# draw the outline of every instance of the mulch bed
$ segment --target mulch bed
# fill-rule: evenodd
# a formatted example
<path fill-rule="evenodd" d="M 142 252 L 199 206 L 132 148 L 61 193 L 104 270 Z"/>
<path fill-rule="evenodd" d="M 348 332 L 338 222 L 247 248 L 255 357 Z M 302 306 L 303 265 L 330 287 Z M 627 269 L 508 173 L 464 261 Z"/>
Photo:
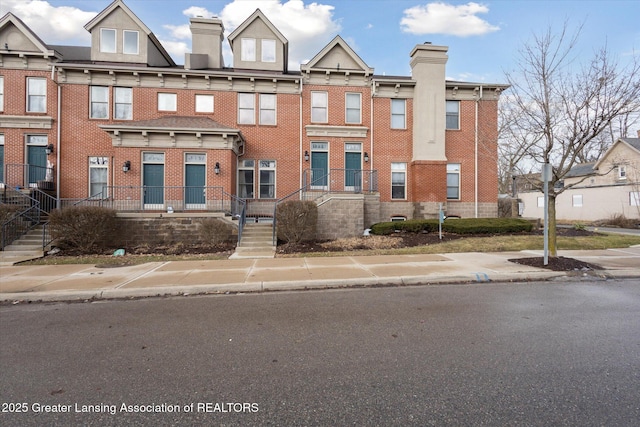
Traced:
<path fill-rule="evenodd" d="M 555 271 L 584 271 L 582 272 L 597 270 L 603 270 L 600 266 L 584 262 L 576 259 L 565 257 L 548 257 L 548 261 L 547 265 L 544 265 L 544 257 L 531 257 L 529 258 L 519 258 L 509 259 L 508 261 L 523 265 L 534 267 L 543 268 Z"/>

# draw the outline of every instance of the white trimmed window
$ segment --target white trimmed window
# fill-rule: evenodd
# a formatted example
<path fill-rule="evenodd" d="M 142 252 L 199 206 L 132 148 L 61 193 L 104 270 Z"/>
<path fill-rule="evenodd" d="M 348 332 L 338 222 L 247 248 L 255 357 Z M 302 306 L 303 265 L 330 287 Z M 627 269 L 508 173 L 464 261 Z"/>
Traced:
<path fill-rule="evenodd" d="M 275 188 L 275 180 L 276 164 L 275 160 L 259 160 L 259 198 L 264 199 L 273 199 L 276 197 Z"/>
<path fill-rule="evenodd" d="M 406 99 L 391 99 L 391 129 L 406 129 Z"/>
<path fill-rule="evenodd" d="M 540 208 L 544 208 L 544 196 L 541 196 L 537 197 L 537 207 Z"/>
<path fill-rule="evenodd" d="M 35 78 L 31 77 L 27 79 L 27 112 L 46 112 L 46 79 L 42 78 Z"/>
<path fill-rule="evenodd" d="M 326 123 L 328 120 L 328 96 L 327 92 L 311 92 L 311 121 L 317 123 Z"/>
<path fill-rule="evenodd" d="M 629 192 L 629 202 L 630 206 L 640 206 L 640 192 L 636 191 L 637 192 Z"/>
<path fill-rule="evenodd" d="M 244 61 L 251 62 L 256 61 L 256 39 L 252 38 L 241 38 L 241 60 Z"/>
<path fill-rule="evenodd" d="M 104 86 L 90 86 L 90 118 L 95 119 L 109 119 L 109 92 L 108 87 Z"/>
<path fill-rule="evenodd" d="M 406 163 L 391 163 L 391 199 L 402 200 L 406 199 Z"/>
<path fill-rule="evenodd" d="M 626 166 L 624 165 L 619 165 L 617 169 L 618 169 L 618 179 L 621 180 L 625 180 L 627 179 Z"/>
<path fill-rule="evenodd" d="M 123 30 L 123 53 L 126 54 L 139 55 L 139 35 L 138 31 Z"/>
<path fill-rule="evenodd" d="M 260 106 L 259 119 L 261 125 L 276 125 L 276 94 L 260 94 Z"/>
<path fill-rule="evenodd" d="M 238 93 L 238 124 L 255 124 L 255 95 L 251 93 Z"/>
<path fill-rule="evenodd" d="M 108 179 L 108 171 L 109 157 L 89 157 L 89 197 L 100 195 L 102 199 L 108 197 L 107 191 Z"/>
<path fill-rule="evenodd" d="M 572 206 L 575 207 L 582 207 L 583 205 L 583 196 L 581 195 L 572 195 Z"/>
<path fill-rule="evenodd" d="M 272 39 L 263 39 L 261 42 L 261 58 L 262 62 L 272 63 L 276 62 L 276 41 Z"/>
<path fill-rule="evenodd" d="M 452 200 L 460 200 L 460 163 L 453 163 L 451 164 L 447 164 L 447 199 Z"/>
<path fill-rule="evenodd" d="M 173 93 L 158 93 L 158 111 L 170 111 L 174 112 L 177 111 L 177 94 Z"/>
<path fill-rule="evenodd" d="M 214 113 L 214 95 L 209 95 L 195 94 L 195 111 L 198 113 Z"/>
<path fill-rule="evenodd" d="M 115 87 L 114 90 L 114 119 L 119 120 L 132 120 L 132 88 L 120 87 Z"/>
<path fill-rule="evenodd" d="M 245 199 L 254 199 L 254 176 L 255 160 L 244 160 L 240 162 L 238 169 L 238 197 Z"/>
<path fill-rule="evenodd" d="M 100 52 L 107 53 L 116 53 L 116 30 L 112 29 L 100 28 Z"/>
<path fill-rule="evenodd" d="M 347 93 L 345 100 L 345 122 L 354 124 L 361 123 L 361 93 Z"/>
<path fill-rule="evenodd" d="M 459 122 L 460 108 L 460 101 L 446 101 L 446 130 L 459 130 L 460 128 Z"/>
<path fill-rule="evenodd" d="M 0 76 L 0 111 L 4 111 L 4 77 L 2 76 Z"/>

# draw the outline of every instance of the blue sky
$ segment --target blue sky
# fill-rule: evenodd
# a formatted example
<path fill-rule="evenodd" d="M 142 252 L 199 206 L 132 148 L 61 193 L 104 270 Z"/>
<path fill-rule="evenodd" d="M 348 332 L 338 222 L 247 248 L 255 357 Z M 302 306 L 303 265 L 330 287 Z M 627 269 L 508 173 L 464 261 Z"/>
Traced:
<path fill-rule="evenodd" d="M 519 48 L 535 34 L 551 28 L 559 32 L 566 21 L 572 30 L 583 24 L 577 52 L 579 59 L 587 59 L 598 48 L 606 44 L 613 56 L 623 63 L 640 54 L 640 0 L 634 0 L 574 0 L 540 1 L 536 0 L 452 1 L 398 0 L 229 0 L 124 0 L 127 5 L 154 33 L 179 64 L 184 63 L 184 51 L 190 51 L 189 16 L 217 16 L 222 18 L 227 34 L 259 7 L 289 40 L 291 59 L 297 64 L 291 64 L 290 69 L 298 70 L 300 61 L 309 60 L 337 34 L 344 38 L 368 65 L 374 68 L 376 74 L 397 75 L 410 75 L 409 53 L 416 44 L 429 41 L 434 44 L 449 46 L 448 79 L 492 83 L 505 83 L 504 72 L 514 70 Z M 52 44 L 89 45 L 88 33 L 82 28 L 97 13 L 109 5 L 112 0 L 0 0 L 0 16 L 10 11 L 20 17 L 46 42 Z M 225 39 L 226 63 L 230 64 L 228 45 Z"/>

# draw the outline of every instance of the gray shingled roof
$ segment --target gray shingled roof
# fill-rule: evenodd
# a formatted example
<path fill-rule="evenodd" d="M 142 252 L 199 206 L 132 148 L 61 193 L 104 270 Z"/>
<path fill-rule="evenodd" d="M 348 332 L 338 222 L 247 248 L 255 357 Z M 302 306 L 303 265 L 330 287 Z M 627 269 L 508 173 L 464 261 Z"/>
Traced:
<path fill-rule="evenodd" d="M 627 143 L 633 147 L 637 150 L 640 151 L 640 138 L 619 138 L 623 141 Z"/>
<path fill-rule="evenodd" d="M 565 176 L 566 178 L 583 176 L 591 174 L 595 172 L 594 168 L 595 162 L 588 163 L 578 164 L 572 167 Z"/>

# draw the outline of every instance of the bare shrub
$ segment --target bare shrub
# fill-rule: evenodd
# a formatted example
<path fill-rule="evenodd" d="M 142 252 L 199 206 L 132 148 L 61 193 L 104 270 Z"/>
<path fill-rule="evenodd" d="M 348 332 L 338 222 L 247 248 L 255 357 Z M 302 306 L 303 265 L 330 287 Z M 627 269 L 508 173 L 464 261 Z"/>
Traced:
<path fill-rule="evenodd" d="M 201 220 L 200 229 L 203 241 L 207 244 L 211 244 L 215 245 L 231 241 L 233 240 L 234 226 L 217 218 L 206 218 Z"/>
<path fill-rule="evenodd" d="M 608 219 L 596 222 L 600 225 L 603 225 L 622 228 L 631 228 L 629 229 L 637 228 L 638 220 L 634 219 L 630 219 L 621 213 L 611 215 Z"/>
<path fill-rule="evenodd" d="M 276 214 L 278 239 L 282 240 L 288 243 L 299 243 L 303 241 L 310 241 L 315 240 L 316 236 L 318 212 L 315 202 L 309 201 L 291 200 L 278 204 Z"/>
<path fill-rule="evenodd" d="M 58 245 L 62 247 L 76 250 L 82 253 L 93 253 L 106 248 L 110 238 L 117 230 L 116 210 L 95 206 L 75 206 L 59 210 L 55 210 L 50 213 L 50 225 L 51 235 Z"/>

